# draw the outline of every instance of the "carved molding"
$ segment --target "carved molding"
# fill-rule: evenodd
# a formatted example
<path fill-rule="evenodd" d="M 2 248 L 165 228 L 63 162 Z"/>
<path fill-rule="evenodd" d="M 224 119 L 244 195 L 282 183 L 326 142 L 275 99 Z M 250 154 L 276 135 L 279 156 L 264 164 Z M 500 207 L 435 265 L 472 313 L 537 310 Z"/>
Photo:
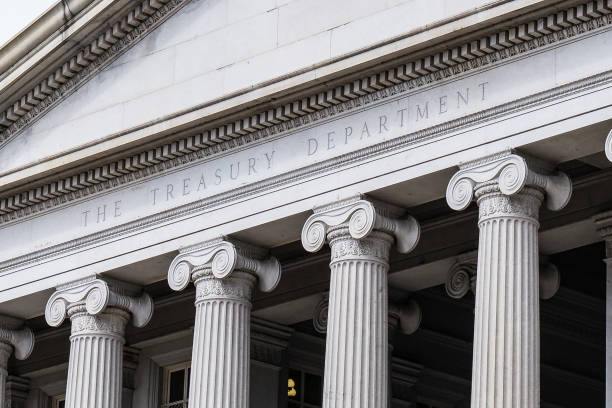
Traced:
<path fill-rule="evenodd" d="M 208 270 L 217 280 L 223 280 L 236 271 L 243 271 L 253 274 L 257 277 L 258 287 L 262 292 L 269 292 L 275 289 L 281 277 L 281 267 L 279 261 L 273 257 L 263 258 L 268 251 L 233 240 L 224 237 L 220 237 L 195 246 L 182 249 L 172 262 L 169 268 L 167 277 L 169 285 L 175 291 L 183 290 L 193 278 L 194 282 L 199 275 L 206 275 L 199 271 Z"/>
<path fill-rule="evenodd" d="M 314 209 L 314 214 L 307 219 L 302 230 L 301 239 L 304 248 L 310 252 L 317 252 L 325 244 L 330 228 L 346 224 L 350 237 L 354 240 L 359 240 L 368 236 L 375 230 L 389 234 L 394 236 L 397 249 L 400 253 L 408 253 L 417 245 L 420 235 L 420 227 L 417 221 L 411 215 L 402 219 L 392 218 L 382 215 L 384 207 L 376 206 L 371 202 L 359 197 L 354 197 L 328 206 Z"/>
<path fill-rule="evenodd" d="M 139 5 L 132 9 L 115 23 L 77 53 L 69 57 L 63 64 L 37 85 L 19 98 L 5 111 L 0 113 L 0 148 L 18 134 L 27 126 L 37 120 L 52 108 L 65 99 L 143 38 L 180 9 L 190 0 L 143 0 Z"/>
<path fill-rule="evenodd" d="M 609 161 L 612 161 L 612 129 L 608 134 L 608 135 L 605 142 L 605 154 Z"/>
<path fill-rule="evenodd" d="M 151 296 L 144 292 L 137 297 L 132 290 L 127 290 L 119 281 L 109 281 L 96 276 L 87 278 L 58 287 L 56 292 L 49 298 L 45 310 L 45 319 L 50 326 L 57 327 L 61 325 L 66 317 L 78 312 L 87 312 L 84 316 L 79 317 L 78 326 L 93 328 L 97 324 L 91 317 L 99 315 L 108 309 L 117 309 L 131 314 L 134 326 L 143 328 L 150 320 L 153 313 L 153 302 Z"/>
<path fill-rule="evenodd" d="M 445 284 L 445 289 L 448 296 L 455 299 L 461 299 L 470 291 L 474 294 L 476 293 L 477 277 L 477 252 L 471 252 L 459 258 L 455 264 L 453 264 L 449 270 Z M 539 272 L 539 297 L 543 300 L 547 300 L 553 297 L 559 289 L 560 285 L 560 273 L 557 267 L 553 264 L 545 259 L 540 261 Z"/>
<path fill-rule="evenodd" d="M 399 328 L 402 333 L 408 335 L 412 334 L 419 329 L 422 318 L 422 312 L 418 303 L 415 300 L 411 299 L 403 303 L 390 303 L 388 309 L 388 321 L 389 329 L 392 330 Z M 327 334 L 327 325 L 329 302 L 329 294 L 325 292 L 313 310 L 313 325 L 316 332 L 323 334 Z"/>
<path fill-rule="evenodd" d="M 194 162 L 234 147 L 250 143 L 277 133 L 293 129 L 365 105 L 496 63 L 612 24 L 611 0 L 606 0 L 580 5 L 460 46 L 337 87 L 212 129 L 206 129 L 197 134 L 48 184 L 7 197 L 0 198 L 0 222 L 4 223 L 42 211 L 144 178 L 153 176 L 168 169 Z M 415 134 L 408 137 L 435 135 L 450 128 L 447 124 Z M 156 12 L 172 7 L 173 11 L 188 0 L 173 0 Z M 23 116 L 28 118 L 43 105 L 44 101 Z M 24 127 L 27 123 L 22 117 L 10 127 L 5 133 L 20 122 Z M 132 32 L 107 50 L 105 54 L 132 34 Z M 473 116 L 482 121 L 483 112 Z M 516 101 L 506 106 L 515 109 Z M 465 120 L 451 121 L 463 125 Z M 492 109 L 496 116 L 501 109 Z M 73 82 L 73 77 L 61 87 Z M 560 95 L 567 96 L 567 90 Z"/>
<path fill-rule="evenodd" d="M 23 326 L 23 321 L 9 316 L 0 315 L 0 342 L 13 346 L 12 347 L 15 357 L 20 360 L 24 360 L 28 358 L 33 350 L 35 339 L 33 331 L 29 327 Z"/>
<path fill-rule="evenodd" d="M 461 165 L 459 171 L 453 175 L 448 185 L 446 195 L 447 202 L 453 210 L 463 210 L 467 208 L 474 198 L 480 195 L 496 191 L 505 196 L 512 196 L 524 190 L 526 186 L 537 188 L 546 192 L 546 205 L 551 210 L 561 210 L 570 200 L 572 189 L 572 182 L 566 174 L 559 172 L 553 175 L 543 174 L 533 169 L 528 163 L 526 159 L 510 151 L 506 151 Z"/>

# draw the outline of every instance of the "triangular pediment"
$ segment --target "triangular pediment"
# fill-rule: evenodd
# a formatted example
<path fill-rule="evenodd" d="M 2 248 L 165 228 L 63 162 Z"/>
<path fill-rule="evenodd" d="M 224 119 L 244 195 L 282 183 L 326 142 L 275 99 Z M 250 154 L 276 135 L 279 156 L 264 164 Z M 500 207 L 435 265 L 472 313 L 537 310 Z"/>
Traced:
<path fill-rule="evenodd" d="M 219 68 L 249 54 L 274 46 L 272 33 L 252 33 L 238 28 L 242 23 L 230 19 L 228 11 L 231 2 L 211 0 L 145 0 L 99 37 L 91 46 L 68 61 L 64 73 L 61 69 L 41 84 L 32 83 L 37 95 L 45 98 L 35 106 L 11 107 L 7 113 L 14 121 L 4 122 L 5 129 L 0 134 L 0 177 L 40 162 L 111 139 L 118 135 L 146 124 L 157 122 L 221 96 L 231 90 L 223 80 L 224 74 Z M 252 17 L 256 25 L 264 27 L 273 25 L 264 11 Z"/>

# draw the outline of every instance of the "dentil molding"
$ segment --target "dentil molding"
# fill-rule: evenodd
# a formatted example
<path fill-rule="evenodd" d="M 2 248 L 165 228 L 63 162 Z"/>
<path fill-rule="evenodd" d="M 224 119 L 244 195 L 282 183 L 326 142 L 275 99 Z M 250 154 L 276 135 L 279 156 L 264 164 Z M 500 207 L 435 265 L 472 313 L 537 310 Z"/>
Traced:
<path fill-rule="evenodd" d="M 203 129 L 200 133 L 25 191 L 0 199 L 0 223 L 28 216 L 91 195 L 148 177 L 152 177 L 161 172 L 207 158 L 212 155 L 327 118 L 387 98 L 451 78 L 600 29 L 606 29 L 612 22 L 612 0 L 599 0 L 576 6 L 508 29 L 442 52 L 419 59 L 274 108 L 209 129 Z M 24 116 L 12 124 L 4 133 L 15 134 L 33 119 L 44 105 L 46 100 L 27 111 L 26 107 L 12 108 L 14 112 L 24 112 Z M 126 46 L 121 44 L 133 36 L 141 38 L 152 25 L 144 23 L 106 49 L 103 55 L 111 54 L 115 48 L 123 51 Z M 158 24 L 165 15 L 176 10 L 189 0 L 171 0 L 149 17 Z M 69 88 L 90 66 L 62 84 L 61 89 Z M 449 130 L 449 123 L 430 130 L 435 134 Z M 51 94 L 58 100 L 68 95 L 57 89 Z M 141 11 L 130 12 L 129 16 L 143 16 L 144 6 L 139 6 Z M 419 132 L 419 137 L 430 137 L 429 132 Z M 156 0 L 146 0 L 142 3 L 158 4 Z M 570 90 L 564 88 L 559 95 L 566 95 Z M 454 126 L 463 125 L 466 120 L 459 120 Z M 483 114 L 473 115 L 481 121 Z M 514 102 L 506 107 L 516 109 Z M 501 109 L 492 109 L 497 115 Z"/>

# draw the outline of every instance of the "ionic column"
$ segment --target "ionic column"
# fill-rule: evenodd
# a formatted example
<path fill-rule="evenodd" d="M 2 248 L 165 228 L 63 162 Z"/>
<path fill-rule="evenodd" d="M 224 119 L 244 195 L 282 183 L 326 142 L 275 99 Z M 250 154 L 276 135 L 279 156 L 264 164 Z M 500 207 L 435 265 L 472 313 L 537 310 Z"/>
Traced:
<path fill-rule="evenodd" d="M 388 374 L 389 368 L 388 345 L 388 309 L 387 280 L 389 249 L 395 241 L 398 250 L 403 253 L 411 251 L 418 241 L 420 230 L 417 221 L 411 217 L 401 220 L 393 218 L 400 214 L 398 210 L 389 206 L 376 205 L 358 197 L 315 209 L 313 215 L 306 221 L 302 233 L 302 242 L 305 249 L 311 253 L 320 250 L 327 239 L 331 248 L 331 276 L 327 328 L 323 399 L 323 408 L 388 408 Z"/>
<path fill-rule="evenodd" d="M 479 209 L 479 238 L 476 295 L 471 404 L 472 408 L 491 408 L 512 407 L 531 408 L 540 406 L 540 351 L 538 218 L 540 205 L 545 199 L 548 209 L 558 210 L 566 205 L 571 195 L 571 182 L 565 174 L 547 175 L 547 170 L 509 151 L 462 165 L 449 183 L 446 195 L 449 206 L 456 210 L 466 209 L 475 196 Z"/>
<path fill-rule="evenodd" d="M 34 335 L 31 329 L 27 327 L 23 327 L 23 321 L 7 316 L 0 315 L 0 407 L 5 407 L 7 398 L 6 393 L 6 385 L 8 374 L 8 360 L 13 353 L 17 359 L 23 360 L 29 357 L 33 349 L 34 343 Z"/>
<path fill-rule="evenodd" d="M 45 311 L 45 317 L 48 324 L 54 327 L 61 325 L 67 315 L 71 321 L 70 351 L 65 406 L 69 408 L 121 408 L 122 387 L 123 351 L 125 327 L 130 317 L 136 327 L 142 327 L 147 324 L 153 313 L 153 303 L 151 297 L 145 293 L 141 293 L 138 287 L 125 283 L 94 276 L 58 287 L 56 292 L 49 298 Z"/>
<path fill-rule="evenodd" d="M 281 275 L 280 264 L 275 258 L 270 257 L 266 258 L 268 251 L 225 238 L 219 238 L 182 250 L 170 265 L 168 276 L 169 285 L 174 290 L 183 290 L 192 279 L 196 287 L 196 313 L 193 344 L 189 399 L 189 408 L 247 408 L 249 400 L 250 330 L 250 315 L 253 290 L 256 284 L 261 291 L 268 292 L 273 290 L 277 285 Z"/>
<path fill-rule="evenodd" d="M 606 257 L 604 260 L 606 264 L 606 355 L 605 371 L 606 391 L 606 408 L 612 408 L 612 210 L 598 215 L 593 218 L 600 234 L 605 240 Z M 612 161 L 612 151 L 610 157 Z"/>

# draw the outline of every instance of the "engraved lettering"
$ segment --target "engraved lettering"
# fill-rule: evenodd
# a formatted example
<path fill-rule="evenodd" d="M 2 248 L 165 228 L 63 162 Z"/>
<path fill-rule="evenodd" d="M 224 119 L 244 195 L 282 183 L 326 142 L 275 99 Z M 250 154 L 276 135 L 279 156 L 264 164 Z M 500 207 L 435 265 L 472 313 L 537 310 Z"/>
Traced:
<path fill-rule="evenodd" d="M 426 102 L 423 111 L 421 111 L 421 106 L 417 104 L 417 116 L 416 121 L 418 121 L 421 119 L 428 119 L 428 113 L 429 115 L 428 106 L 428 102 Z"/>
<path fill-rule="evenodd" d="M 254 158 L 249 158 L 249 168 L 248 173 L 249 175 L 257 173 L 256 168 L 255 170 L 256 159 Z"/>
<path fill-rule="evenodd" d="M 481 83 L 477 86 L 481 87 L 482 92 L 481 101 L 484 101 L 485 99 L 485 85 L 489 83 L 488 82 L 484 82 L 482 83 Z"/>
<path fill-rule="evenodd" d="M 351 136 L 353 131 L 352 127 L 348 126 L 349 127 L 345 127 L 345 144 L 348 144 L 348 140 L 349 136 Z"/>
<path fill-rule="evenodd" d="M 215 173 L 215 177 L 216 179 L 215 184 L 218 185 L 221 183 L 222 179 L 221 174 L 222 174 L 222 170 L 220 169 L 216 169 Z"/>
<path fill-rule="evenodd" d="M 404 125 L 404 113 L 408 111 L 408 108 L 404 108 L 397 111 L 397 112 L 400 117 L 400 127 L 403 127 Z"/>
<path fill-rule="evenodd" d="M 309 139 L 308 140 L 308 156 L 315 154 L 318 148 L 318 143 L 317 139 L 311 138 Z"/>
<path fill-rule="evenodd" d="M 364 123 L 361 134 L 360 139 L 361 140 L 363 140 L 365 134 L 368 139 L 370 137 L 370 133 L 367 124 L 367 122 L 364 122 Z"/>
<path fill-rule="evenodd" d="M 239 175 L 240 163 L 241 162 L 236 162 L 236 172 L 234 176 L 234 163 L 230 164 L 230 179 L 235 180 L 237 179 Z"/>
<path fill-rule="evenodd" d="M 173 192 L 173 184 L 167 184 L 166 189 L 166 201 L 169 201 L 171 197 L 173 199 L 174 199 Z"/>
<path fill-rule="evenodd" d="M 336 133 L 332 131 L 327 134 L 327 150 L 330 150 L 335 148 L 336 147 L 334 142 L 333 135 Z"/>
<path fill-rule="evenodd" d="M 448 109 L 447 106 L 447 97 L 446 95 L 439 97 L 439 108 L 440 106 L 439 112 L 440 114 L 445 113 L 446 113 Z"/>
<path fill-rule="evenodd" d="M 156 203 L 156 197 L 157 191 L 158 193 L 160 189 L 158 188 L 154 188 L 156 189 L 151 189 L 151 191 L 153 194 L 153 205 L 157 204 Z"/>
<path fill-rule="evenodd" d="M 269 156 L 267 152 L 266 151 L 265 156 L 267 160 L 267 165 L 268 163 L 267 169 L 270 169 L 272 165 L 272 161 L 274 156 L 275 150 L 272 150 Z"/>
<path fill-rule="evenodd" d="M 386 115 L 382 115 L 380 116 L 379 117 L 379 134 L 383 133 L 382 132 L 383 127 L 385 131 L 386 131 L 390 130 L 387 127 L 387 117 Z"/>
<path fill-rule="evenodd" d="M 184 178 L 183 181 L 183 196 L 189 195 L 190 193 L 190 188 L 189 184 L 190 182 L 190 178 Z"/>
<path fill-rule="evenodd" d="M 467 105 L 468 105 L 469 95 L 469 88 L 466 88 L 465 95 L 465 96 L 460 92 L 462 91 L 457 91 L 457 108 L 461 108 L 461 104 L 462 100 L 464 104 Z"/>
<path fill-rule="evenodd" d="M 200 179 L 197 189 L 197 191 L 200 191 L 200 189 L 206 189 L 206 184 L 205 180 L 204 173 L 202 173 Z"/>
<path fill-rule="evenodd" d="M 105 221 L 106 209 L 106 204 L 102 205 L 104 206 L 99 206 L 97 212 L 97 221 L 96 223 L 104 222 Z"/>
<path fill-rule="evenodd" d="M 83 226 L 86 227 L 87 225 L 88 215 L 91 211 L 89 210 L 87 210 L 82 212 L 83 218 Z"/>
<path fill-rule="evenodd" d="M 120 208 L 121 204 L 121 200 L 119 200 L 114 202 L 114 217 L 120 217 L 121 215 L 121 210 Z"/>

